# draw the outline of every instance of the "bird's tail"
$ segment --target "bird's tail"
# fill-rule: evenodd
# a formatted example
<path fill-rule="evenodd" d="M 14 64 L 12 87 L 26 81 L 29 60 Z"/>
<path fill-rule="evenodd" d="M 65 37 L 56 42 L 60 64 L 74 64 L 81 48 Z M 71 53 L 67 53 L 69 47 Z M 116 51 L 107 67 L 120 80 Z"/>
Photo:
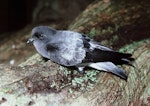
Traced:
<path fill-rule="evenodd" d="M 91 67 L 98 70 L 110 72 L 126 80 L 127 80 L 127 75 L 125 74 L 125 70 L 122 69 L 117 67 L 116 65 L 111 62 L 96 62 L 98 63 L 93 63 L 89 64 L 89 67 Z"/>
<path fill-rule="evenodd" d="M 116 54 L 120 59 L 117 63 L 118 64 L 123 65 L 121 64 L 126 64 L 131 65 L 131 61 L 134 61 L 134 58 L 130 57 L 132 56 L 132 54 L 124 53 L 115 52 Z"/>

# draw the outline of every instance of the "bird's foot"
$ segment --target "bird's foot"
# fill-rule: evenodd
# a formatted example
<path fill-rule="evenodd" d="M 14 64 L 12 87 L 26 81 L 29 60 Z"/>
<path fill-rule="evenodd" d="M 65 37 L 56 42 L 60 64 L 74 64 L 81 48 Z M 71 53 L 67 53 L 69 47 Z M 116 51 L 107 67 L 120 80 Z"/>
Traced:
<path fill-rule="evenodd" d="M 84 74 L 85 73 L 84 68 L 86 67 L 78 67 L 78 70 L 77 70 L 80 74 Z"/>

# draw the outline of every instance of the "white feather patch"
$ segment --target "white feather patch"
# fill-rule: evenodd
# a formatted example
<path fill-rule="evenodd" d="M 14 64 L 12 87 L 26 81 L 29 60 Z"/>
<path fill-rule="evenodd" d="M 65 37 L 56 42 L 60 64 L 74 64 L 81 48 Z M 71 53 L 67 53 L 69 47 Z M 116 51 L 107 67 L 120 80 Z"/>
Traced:
<path fill-rule="evenodd" d="M 118 68 L 118 67 L 111 62 L 96 62 L 98 63 L 93 63 L 89 64 L 89 68 L 90 67 L 94 68 L 98 70 L 108 71 L 112 72 L 114 70 Z"/>

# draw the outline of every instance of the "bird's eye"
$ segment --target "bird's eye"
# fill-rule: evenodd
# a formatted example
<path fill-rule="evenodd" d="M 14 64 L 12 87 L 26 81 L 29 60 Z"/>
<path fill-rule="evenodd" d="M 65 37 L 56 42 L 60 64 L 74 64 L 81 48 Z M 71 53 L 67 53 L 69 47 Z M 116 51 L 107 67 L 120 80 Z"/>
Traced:
<path fill-rule="evenodd" d="M 35 33 L 34 36 L 38 38 L 42 35 L 38 33 Z"/>
<path fill-rule="evenodd" d="M 43 39 L 44 38 L 44 34 L 36 33 L 35 32 L 34 36 L 40 39 Z"/>

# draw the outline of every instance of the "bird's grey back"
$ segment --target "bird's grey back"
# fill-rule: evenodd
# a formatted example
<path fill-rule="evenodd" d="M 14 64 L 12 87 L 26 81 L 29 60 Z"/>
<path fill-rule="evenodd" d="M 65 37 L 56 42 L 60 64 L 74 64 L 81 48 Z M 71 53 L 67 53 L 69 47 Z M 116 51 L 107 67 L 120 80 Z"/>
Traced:
<path fill-rule="evenodd" d="M 83 42 L 81 38 L 82 36 L 81 34 L 70 31 L 57 31 L 55 35 L 51 41 L 50 43 L 53 44 L 57 44 L 55 45 L 59 47 L 59 50 L 57 51 L 49 51 L 49 55 L 52 60 L 59 63 L 60 64 L 67 66 L 71 66 L 75 65 L 79 63 L 81 63 L 85 56 L 85 52 L 86 52 L 83 48 Z"/>

